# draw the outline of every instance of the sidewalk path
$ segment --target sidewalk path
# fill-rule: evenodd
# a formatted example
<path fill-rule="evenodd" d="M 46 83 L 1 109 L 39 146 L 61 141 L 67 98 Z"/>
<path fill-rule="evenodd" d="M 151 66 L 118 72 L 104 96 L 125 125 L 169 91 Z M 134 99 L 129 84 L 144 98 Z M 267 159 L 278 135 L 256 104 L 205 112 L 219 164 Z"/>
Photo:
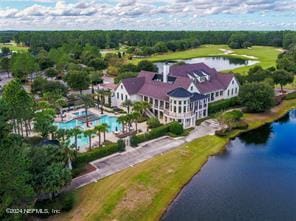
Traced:
<path fill-rule="evenodd" d="M 71 185 L 66 189 L 76 189 L 111 175 L 122 170 L 144 161 L 152 158 L 155 156 L 176 148 L 185 143 L 201 137 L 209 135 L 213 135 L 216 130 L 220 128 L 219 124 L 213 120 L 207 120 L 200 125 L 195 128 L 187 137 L 175 138 L 175 139 L 167 136 L 143 143 L 136 148 L 129 148 L 126 152 L 114 154 L 110 156 L 91 162 L 91 163 L 96 169 L 96 170 L 84 175 L 77 177 L 73 179 Z"/>

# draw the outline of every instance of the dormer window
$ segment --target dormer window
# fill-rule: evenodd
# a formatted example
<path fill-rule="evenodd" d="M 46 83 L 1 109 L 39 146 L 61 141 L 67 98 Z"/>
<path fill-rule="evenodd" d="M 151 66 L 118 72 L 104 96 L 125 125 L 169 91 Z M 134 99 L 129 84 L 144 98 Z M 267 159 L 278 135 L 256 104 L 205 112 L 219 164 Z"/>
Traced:
<path fill-rule="evenodd" d="M 193 78 L 195 82 L 197 81 L 201 83 L 206 81 L 210 80 L 210 76 L 206 73 L 203 71 L 193 71 L 193 72 L 189 74 L 190 78 Z"/>

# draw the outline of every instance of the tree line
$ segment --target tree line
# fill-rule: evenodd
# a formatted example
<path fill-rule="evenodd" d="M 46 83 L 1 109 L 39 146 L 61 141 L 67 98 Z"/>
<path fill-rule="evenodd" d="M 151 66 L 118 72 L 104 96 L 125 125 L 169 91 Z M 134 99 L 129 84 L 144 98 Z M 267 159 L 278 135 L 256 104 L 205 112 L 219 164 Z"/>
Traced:
<path fill-rule="evenodd" d="M 296 42 L 296 32 L 288 31 L 128 31 L 120 30 L 106 31 L 99 30 L 95 31 L 22 31 L 8 35 L 7 36 L 7 32 L 0 32 L 0 39 L 6 36 L 6 41 L 8 36 L 13 39 L 18 43 L 23 43 L 34 50 L 40 47 L 48 51 L 52 48 L 56 48 L 60 47 L 64 44 L 79 45 L 83 46 L 87 44 L 98 47 L 102 49 L 107 48 L 117 48 L 122 44 L 130 46 L 143 47 L 155 47 L 159 42 L 180 41 L 178 40 L 194 41 L 197 39 L 202 44 L 228 44 L 232 47 L 236 48 L 245 47 L 251 44 L 255 45 L 276 46 L 287 48 L 292 44 Z"/>

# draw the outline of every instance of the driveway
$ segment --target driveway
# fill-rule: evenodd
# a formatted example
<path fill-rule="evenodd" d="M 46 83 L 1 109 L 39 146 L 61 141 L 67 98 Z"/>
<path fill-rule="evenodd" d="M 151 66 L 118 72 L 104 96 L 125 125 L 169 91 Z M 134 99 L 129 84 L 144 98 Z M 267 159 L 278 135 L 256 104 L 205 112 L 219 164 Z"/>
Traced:
<path fill-rule="evenodd" d="M 90 163 L 96 168 L 96 170 L 84 175 L 77 177 L 73 179 L 71 185 L 66 189 L 76 189 L 111 175 L 122 170 L 135 165 L 160 154 L 164 153 L 168 151 L 176 148 L 185 143 L 201 137 L 215 134 L 213 133 L 221 127 L 216 121 L 212 120 L 206 120 L 200 125 L 195 128 L 187 137 L 175 138 L 167 137 L 163 137 L 150 141 L 143 143 L 136 148 L 129 148 L 126 152 L 114 154 L 110 156 L 94 161 Z"/>

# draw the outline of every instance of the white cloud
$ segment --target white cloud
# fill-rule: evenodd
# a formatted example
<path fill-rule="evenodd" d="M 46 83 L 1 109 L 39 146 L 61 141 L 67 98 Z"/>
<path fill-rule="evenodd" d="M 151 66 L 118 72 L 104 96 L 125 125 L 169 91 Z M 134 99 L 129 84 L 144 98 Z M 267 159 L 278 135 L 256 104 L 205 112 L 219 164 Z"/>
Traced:
<path fill-rule="evenodd" d="M 281 25 L 282 29 L 287 28 L 295 29 L 295 20 L 296 0 L 222 0 L 218 1 L 208 0 L 132 0 L 104 1 L 82 1 L 75 3 L 67 3 L 66 1 L 44 0 L 33 0 L 31 6 L 22 9 L 8 8 L 0 9 L 0 27 L 7 29 L 108 29 L 193 29 L 216 29 L 223 28 L 228 29 L 245 27 L 249 29 L 261 27 L 268 29 L 277 28 Z M 294 13 L 290 21 L 265 21 L 273 13 Z M 252 20 L 242 19 L 243 15 L 247 15 L 254 13 L 262 15 Z M 53 6 L 46 6 L 40 3 L 48 3 L 55 2 Z M 214 19 L 215 15 L 222 16 L 220 20 Z M 221 15 L 228 15 L 233 17 L 227 18 Z M 262 17 L 263 21 L 256 21 Z"/>

